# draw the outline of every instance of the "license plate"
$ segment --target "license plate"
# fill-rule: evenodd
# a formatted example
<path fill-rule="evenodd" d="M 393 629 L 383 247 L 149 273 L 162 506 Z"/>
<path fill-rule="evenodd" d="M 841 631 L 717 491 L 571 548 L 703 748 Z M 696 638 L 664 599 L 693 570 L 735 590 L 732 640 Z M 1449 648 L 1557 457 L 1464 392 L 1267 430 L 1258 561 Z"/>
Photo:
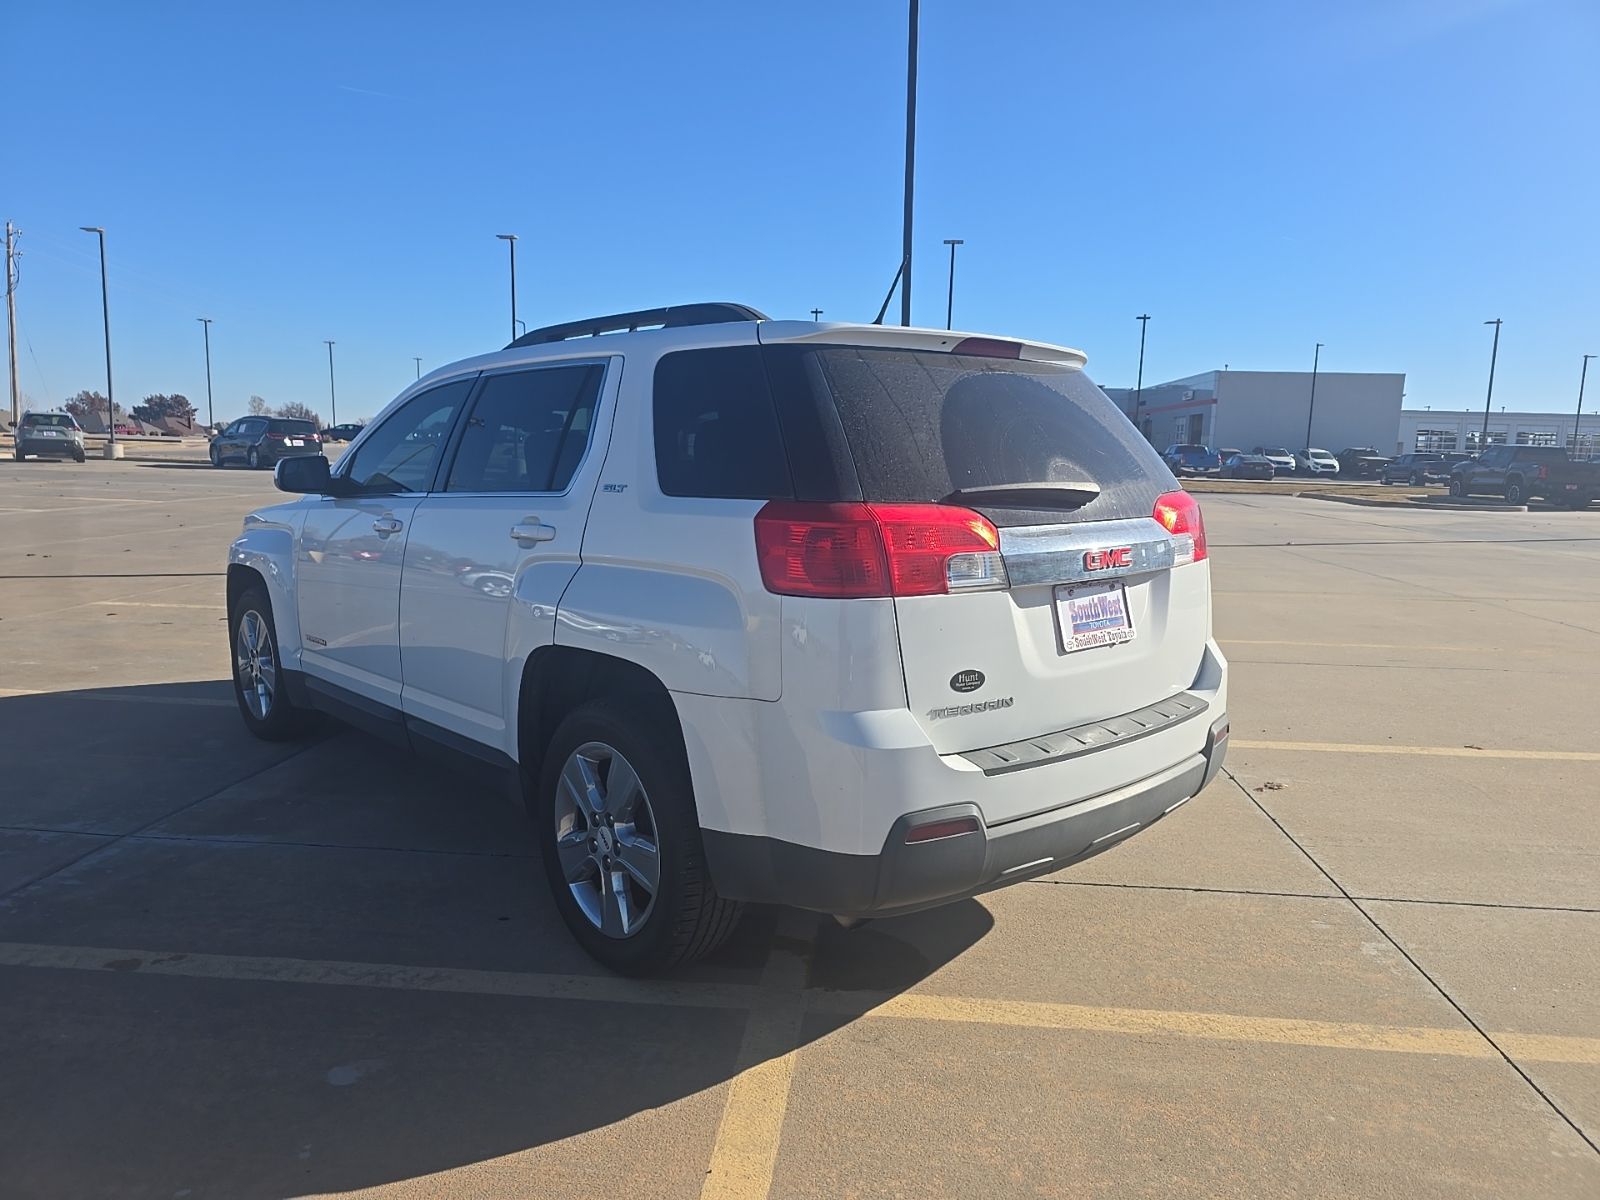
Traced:
<path fill-rule="evenodd" d="M 1129 642 L 1136 636 L 1128 610 L 1125 585 L 1117 582 L 1105 584 L 1058 586 L 1054 591 L 1056 614 L 1063 653 L 1070 653 L 1090 648 Z"/>
<path fill-rule="evenodd" d="M 304 444 L 302 440 L 298 439 L 287 439 L 286 446 L 299 448 Z"/>
<path fill-rule="evenodd" d="M 50 429 L 43 429 L 39 431 L 41 436 L 46 437 L 62 437 L 63 435 L 60 430 Z"/>
<path fill-rule="evenodd" d="M 1569 483 L 1565 485 L 1565 490 L 1570 491 L 1577 491 L 1578 485 Z"/>

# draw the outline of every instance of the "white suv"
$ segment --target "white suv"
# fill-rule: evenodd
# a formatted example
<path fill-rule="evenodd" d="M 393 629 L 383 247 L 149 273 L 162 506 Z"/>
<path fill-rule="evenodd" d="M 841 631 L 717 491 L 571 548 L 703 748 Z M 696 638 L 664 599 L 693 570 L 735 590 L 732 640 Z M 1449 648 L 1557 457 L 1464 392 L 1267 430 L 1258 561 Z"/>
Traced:
<path fill-rule="evenodd" d="M 1151 448 L 1083 372 L 1080 352 L 1020 340 L 916 329 L 774 321 L 740 305 L 706 304 L 628 314 L 544 329 L 417 381 L 363 430 L 333 470 L 321 456 L 281 461 L 277 486 L 304 497 L 251 514 L 229 557 L 227 595 L 240 711 L 259 736 L 289 737 L 315 707 L 406 743 L 442 744 L 510 770 L 536 823 L 556 905 L 576 938 L 597 960 L 624 973 L 654 972 L 711 949 L 730 931 L 743 902 L 786 903 L 852 920 L 921 909 L 1056 870 L 1106 849 L 1185 803 L 1220 770 L 1227 732 L 1225 663 L 1211 637 L 1209 566 L 1201 513 Z"/>

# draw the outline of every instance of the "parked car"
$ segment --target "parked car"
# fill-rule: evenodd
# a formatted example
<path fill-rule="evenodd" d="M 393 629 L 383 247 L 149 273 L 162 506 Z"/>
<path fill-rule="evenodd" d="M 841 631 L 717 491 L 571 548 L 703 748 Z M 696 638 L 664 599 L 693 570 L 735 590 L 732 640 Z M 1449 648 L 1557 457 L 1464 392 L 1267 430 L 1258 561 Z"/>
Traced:
<path fill-rule="evenodd" d="M 1566 450 L 1560 447 L 1490 446 L 1475 460 L 1456 464 L 1451 470 L 1449 488 L 1452 496 L 1499 495 L 1512 504 L 1522 504 L 1531 499 L 1540 499 L 1577 509 L 1586 507 L 1600 496 L 1600 462 L 1571 461 Z"/>
<path fill-rule="evenodd" d="M 1354 478 L 1378 478 L 1390 459 L 1370 447 L 1345 448 L 1336 455 L 1342 475 Z"/>
<path fill-rule="evenodd" d="M 1379 473 L 1379 480 L 1385 484 L 1408 483 L 1414 487 L 1448 482 L 1451 465 L 1441 453 L 1418 452 L 1399 455 L 1385 464 Z"/>
<path fill-rule="evenodd" d="M 1274 478 L 1275 472 L 1272 462 L 1263 455 L 1245 454 L 1236 451 L 1223 459 L 1222 475 L 1227 478 L 1238 479 L 1270 480 Z"/>
<path fill-rule="evenodd" d="M 1177 476 L 1199 476 L 1220 474 L 1222 464 L 1220 455 L 1208 447 L 1198 444 L 1174 444 L 1164 451 L 1162 457 L 1170 470 Z"/>
<path fill-rule="evenodd" d="M 353 440 L 365 426 L 361 423 L 344 423 L 324 429 L 321 436 L 324 442 L 334 441 L 345 442 Z"/>
<path fill-rule="evenodd" d="M 1326 450 L 1314 448 L 1307 448 L 1295 453 L 1296 472 L 1311 475 L 1339 475 L 1340 465 L 1337 459 Z"/>
<path fill-rule="evenodd" d="M 41 457 L 70 458 L 79 463 L 86 461 L 83 430 L 68 412 L 27 412 L 22 415 L 14 433 L 14 459 L 21 462 L 29 455 Z"/>
<path fill-rule="evenodd" d="M 1253 449 L 1252 453 L 1266 457 L 1273 466 L 1275 475 L 1292 474 L 1296 471 L 1296 461 L 1294 455 L 1285 448 L 1257 446 Z"/>
<path fill-rule="evenodd" d="M 230 461 L 242 461 L 252 469 L 272 466 L 284 458 L 303 455 L 320 455 L 322 451 L 321 438 L 313 422 L 299 419 L 252 416 L 239 419 L 228 426 L 210 444 L 209 455 L 212 466 L 221 467 Z"/>
<path fill-rule="evenodd" d="M 745 306 L 716 304 L 620 314 L 538 330 L 409 386 L 333 468 L 321 455 L 281 461 L 275 483 L 295 498 L 251 514 L 229 553 L 226 590 L 235 690 L 245 726 L 264 739 L 293 737 L 308 707 L 346 714 L 381 735 L 446 745 L 503 767 L 525 797 L 557 910 L 574 937 L 596 960 L 620 972 L 652 973 L 711 950 L 730 933 L 742 902 L 789 904 L 854 920 L 927 908 L 1071 865 L 1154 823 L 1202 789 L 1222 765 L 1228 730 L 1226 664 L 1211 636 L 1209 559 L 1200 506 L 1085 373 L 1079 352 L 1008 337 L 951 338 L 946 331 L 771 321 Z M 514 586 L 461 586 L 461 564 L 507 576 Z M 375 537 L 395 552 L 360 561 L 346 551 Z"/>
<path fill-rule="evenodd" d="M 1217 452 L 1219 457 L 1225 465 L 1228 458 L 1243 452 L 1237 448 L 1219 448 Z"/>

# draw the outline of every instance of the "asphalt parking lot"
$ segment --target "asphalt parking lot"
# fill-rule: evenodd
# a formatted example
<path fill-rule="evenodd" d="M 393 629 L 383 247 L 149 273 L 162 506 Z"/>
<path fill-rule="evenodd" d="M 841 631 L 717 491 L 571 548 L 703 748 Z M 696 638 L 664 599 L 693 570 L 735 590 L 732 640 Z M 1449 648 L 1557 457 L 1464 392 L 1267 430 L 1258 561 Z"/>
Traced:
<path fill-rule="evenodd" d="M 688 1197 L 1594 1197 L 1600 1193 L 1600 524 L 1594 513 L 1462 513 L 1368 509 L 1274 495 L 1206 495 L 1218 635 L 1232 663 L 1232 747 L 1225 777 L 1149 833 L 1077 869 L 935 912 L 846 930 L 799 912 L 758 912 L 715 958 L 665 983 L 606 977 L 571 945 L 549 906 L 528 830 L 492 782 L 405 760 L 363 734 L 335 729 L 303 746 L 268 746 L 248 738 L 229 696 L 222 557 L 244 511 L 275 496 L 268 475 L 158 463 L 4 464 L 0 469 L 0 1195 L 7 1197 L 567 1196 Z"/>

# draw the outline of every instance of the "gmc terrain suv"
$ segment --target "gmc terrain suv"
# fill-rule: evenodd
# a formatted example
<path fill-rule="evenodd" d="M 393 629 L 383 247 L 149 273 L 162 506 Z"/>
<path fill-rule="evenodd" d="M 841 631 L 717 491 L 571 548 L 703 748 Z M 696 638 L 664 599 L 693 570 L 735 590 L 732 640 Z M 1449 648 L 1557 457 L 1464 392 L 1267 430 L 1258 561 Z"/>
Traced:
<path fill-rule="evenodd" d="M 746 902 L 783 903 L 854 919 L 918 910 L 1056 870 L 1107 849 L 1187 802 L 1221 769 L 1228 729 L 1225 663 L 1211 637 L 1209 564 L 1201 513 L 1143 438 L 1084 374 L 1082 353 L 1016 339 L 904 328 L 774 321 L 740 305 L 705 304 L 624 314 L 532 331 L 500 351 L 445 367 L 408 388 L 358 435 L 334 469 L 320 455 L 279 462 L 276 485 L 303 497 L 250 514 L 228 557 L 227 598 L 237 697 L 246 725 L 262 738 L 291 737 L 310 708 L 330 711 L 398 741 L 438 743 L 506 768 L 535 821 L 555 903 L 574 937 L 601 963 L 630 974 L 661 970 L 718 945 Z"/>

